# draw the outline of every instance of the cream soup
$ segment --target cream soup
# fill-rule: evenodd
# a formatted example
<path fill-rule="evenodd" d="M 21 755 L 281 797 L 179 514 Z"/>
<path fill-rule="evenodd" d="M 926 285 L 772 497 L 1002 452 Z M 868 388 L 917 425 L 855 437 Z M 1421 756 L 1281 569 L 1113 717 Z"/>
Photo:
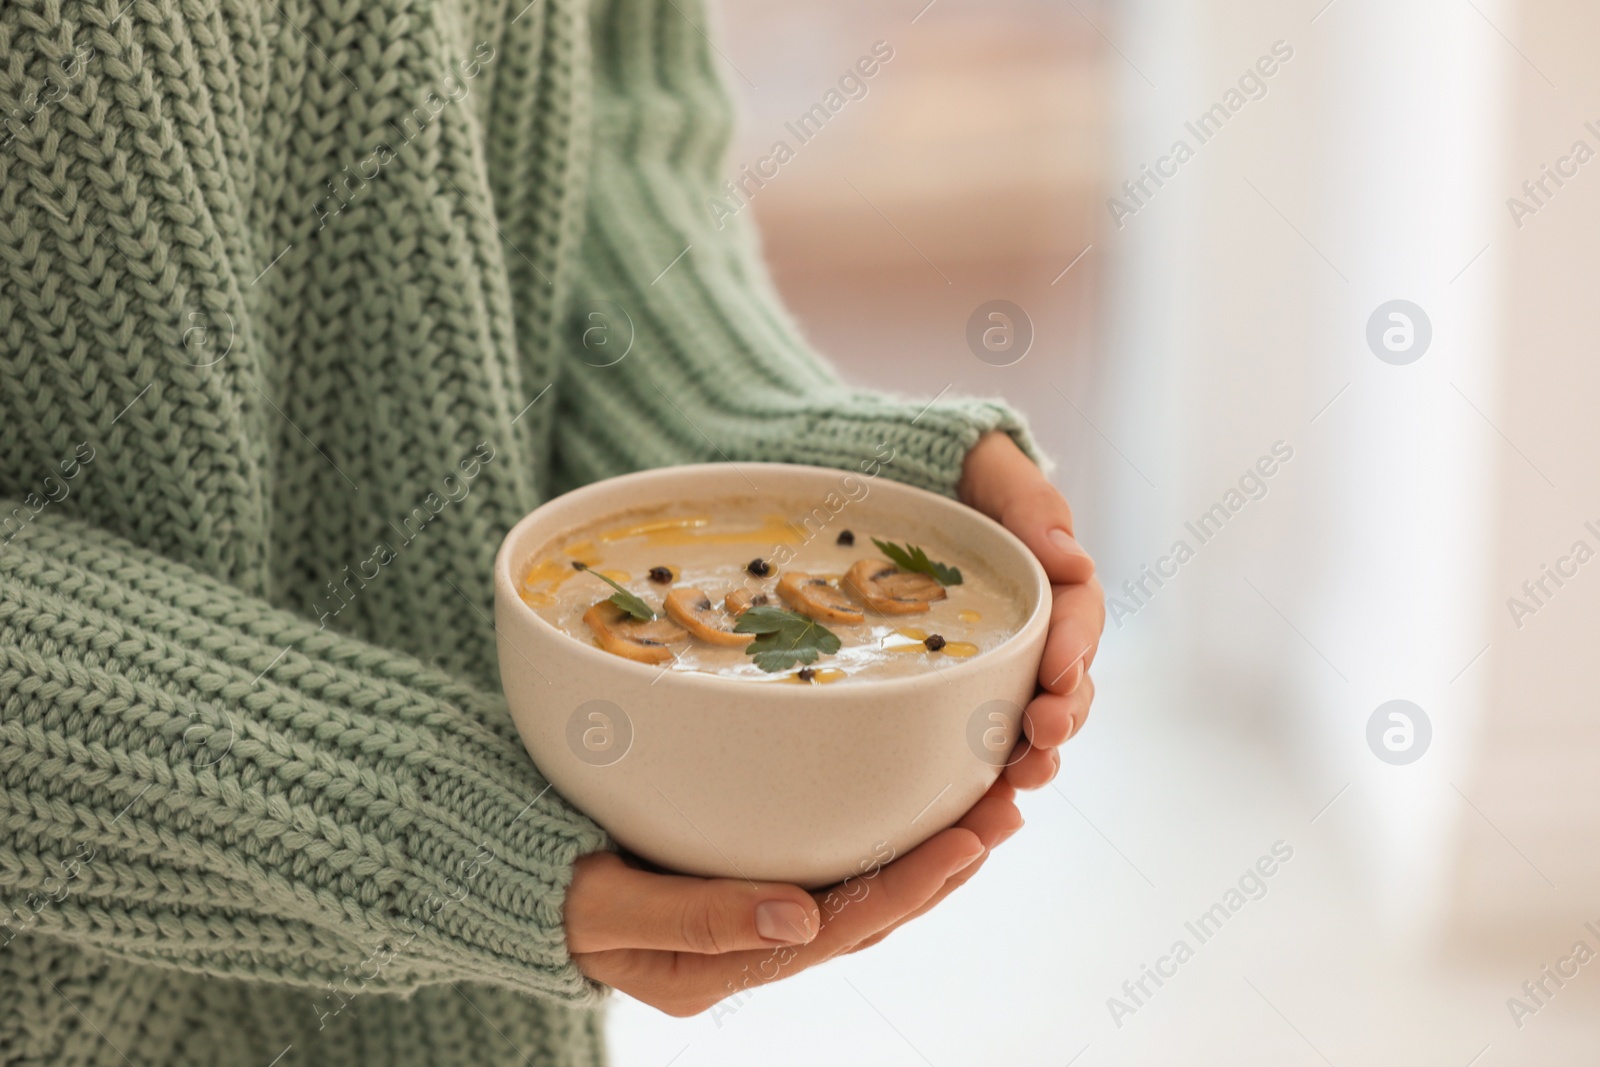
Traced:
<path fill-rule="evenodd" d="M 939 669 L 994 648 L 1019 630 L 1025 615 L 1022 599 L 981 561 L 917 532 L 884 526 L 851 526 L 843 513 L 821 530 L 790 517 L 808 513 L 805 507 L 775 508 L 771 501 L 729 500 L 696 510 L 642 512 L 622 515 L 581 528 L 546 546 L 520 578 L 521 599 L 556 628 L 602 649 L 666 669 L 799 684 L 909 675 Z"/>

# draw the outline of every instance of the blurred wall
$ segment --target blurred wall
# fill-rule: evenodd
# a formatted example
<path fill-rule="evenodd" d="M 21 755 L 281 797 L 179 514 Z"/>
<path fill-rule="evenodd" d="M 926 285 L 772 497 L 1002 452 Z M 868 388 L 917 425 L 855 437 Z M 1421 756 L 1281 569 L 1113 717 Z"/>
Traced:
<path fill-rule="evenodd" d="M 770 157 L 778 139 L 794 147 L 794 157 L 750 199 L 782 296 L 813 342 L 856 383 L 926 397 L 945 390 L 1006 397 L 1028 415 L 1046 449 L 1063 460 L 1058 476 L 1079 502 L 1108 447 L 1085 418 L 1098 364 L 1104 260 L 1094 244 L 1101 229 L 1109 131 L 1114 120 L 1106 64 L 1114 57 L 1096 26 L 1114 18 L 1098 0 L 1065 5 L 1045 0 L 939 0 L 933 5 L 880 0 L 786 8 L 744 0 L 722 0 L 716 5 L 729 59 L 725 65 L 745 107 L 729 170 Z M 1022 308 L 1034 340 L 1021 360 L 981 361 L 967 345 L 967 322 L 979 306 L 998 298 Z M 890 57 L 816 134 L 801 144 L 794 123 L 875 48 Z M 1082 508 L 1092 528 L 1098 509 Z"/>
<path fill-rule="evenodd" d="M 1597 595 L 1578 579 L 1518 629 L 1504 602 L 1597 520 L 1581 412 L 1588 375 L 1580 283 L 1595 267 L 1585 236 L 1595 199 L 1581 180 L 1518 229 L 1504 200 L 1583 135 L 1584 101 L 1600 97 L 1580 50 L 1598 16 L 1575 4 L 1398 5 L 1136 2 L 1115 5 L 939 0 L 938 19 L 886 1 L 798 10 L 727 0 L 717 7 L 747 107 L 730 170 L 754 161 L 879 41 L 894 55 L 752 200 L 783 295 L 812 339 L 855 380 L 894 391 L 1002 393 L 1025 410 L 1052 454 L 1114 602 L 1108 638 L 1192 690 L 1217 729 L 1275 746 L 1296 769 L 1306 816 L 1337 830 L 1355 877 L 1390 930 L 1425 940 L 1454 929 L 1490 943 L 1568 927 L 1584 897 L 1551 888 L 1600 881 L 1593 765 L 1600 743 L 1580 668 Z M 977 305 L 999 297 L 1021 305 L 1035 329 L 1029 356 L 1004 368 L 979 361 L 965 344 L 965 324 Z M 1427 754 L 1410 766 L 1385 765 L 1368 748 L 1366 720 L 1392 698 L 1418 703 L 1434 731 Z M 1365 337 L 1369 316 L 1393 298 L 1422 306 L 1434 334 L 1427 354 L 1407 366 L 1380 362 Z M 1216 536 L 1201 544 L 1185 527 L 1221 501 L 1280 441 L 1294 452 Z M 1245 103 L 1202 143 L 1191 124 L 1238 88 Z M 1159 588 L 1145 575 L 1186 538 L 1196 554 Z M 1161 185 L 1146 176 L 1181 138 L 1195 150 Z"/>
<path fill-rule="evenodd" d="M 1593 3 L 1524 2 L 1503 28 L 1522 54 L 1509 53 L 1511 134 L 1492 192 L 1476 210 L 1493 251 L 1505 264 L 1506 298 L 1497 436 L 1491 441 L 1504 471 L 1496 506 L 1499 543 L 1486 604 L 1492 620 L 1484 666 L 1490 700 L 1478 764 L 1467 790 L 1483 814 L 1470 813 L 1461 830 L 1458 921 L 1479 939 L 1532 945 L 1523 955 L 1568 946 L 1600 909 L 1600 724 L 1595 695 L 1600 689 L 1600 563 L 1562 562 L 1579 540 L 1600 551 L 1600 502 L 1600 424 L 1594 412 L 1600 379 L 1595 340 L 1600 309 L 1591 293 L 1600 274 L 1600 161 L 1578 167 L 1572 157 L 1576 141 L 1600 152 L 1600 103 L 1600 76 L 1591 46 L 1600 36 L 1600 12 Z M 1577 176 L 1531 195 L 1522 186 L 1558 166 Z M 1556 584 L 1545 569 L 1558 567 L 1577 574 Z M 1511 210 L 1512 197 L 1535 213 Z"/>
<path fill-rule="evenodd" d="M 1124 538 L 1103 554 L 1108 590 L 1115 595 L 1186 540 L 1195 552 L 1159 590 L 1125 592 L 1122 633 L 1144 633 L 1153 668 L 1175 670 L 1223 710 L 1219 726 L 1274 737 L 1297 766 L 1305 810 L 1336 828 L 1380 919 L 1395 934 L 1436 935 L 1448 881 L 1486 671 L 1463 670 L 1485 643 L 1490 542 L 1498 471 L 1496 416 L 1497 257 L 1491 251 L 1462 273 L 1488 239 L 1499 180 L 1501 41 L 1469 5 L 1457 12 L 1421 5 L 1146 2 L 1127 6 L 1120 24 L 1142 67 L 1119 67 L 1124 136 L 1113 170 L 1135 181 L 1184 140 L 1193 152 L 1163 185 L 1123 197 L 1134 210 L 1106 244 L 1113 263 L 1113 381 L 1102 398 L 1112 427 L 1158 488 L 1125 476 L 1108 488 Z M 1434 729 L 1424 758 L 1391 767 L 1369 749 L 1366 722 L 1379 705 L 1396 698 L 1421 705 Z M 1432 346 L 1409 366 L 1382 362 L 1367 343 L 1368 317 L 1394 298 L 1418 303 L 1432 323 Z M 1227 506 L 1220 532 L 1185 526 L 1220 503 Z M 1216 104 L 1230 109 L 1204 129 L 1194 126 Z M 1260 485 L 1247 474 L 1258 462 L 1275 472 Z"/>

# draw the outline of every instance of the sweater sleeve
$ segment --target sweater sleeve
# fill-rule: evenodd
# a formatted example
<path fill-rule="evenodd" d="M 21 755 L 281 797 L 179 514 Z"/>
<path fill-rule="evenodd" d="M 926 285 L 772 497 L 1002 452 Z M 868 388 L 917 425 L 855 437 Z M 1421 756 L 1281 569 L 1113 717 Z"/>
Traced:
<path fill-rule="evenodd" d="M 0 944 L 26 933 L 55 937 L 151 964 L 322 988 L 343 1000 L 359 992 L 404 991 L 435 982 L 467 978 L 574 1003 L 597 994 L 566 955 L 560 909 L 575 857 L 605 846 L 602 832 L 548 789 L 517 740 L 502 703 L 410 658 L 328 631 L 101 531 L 44 513 L 0 548 Z"/>
<path fill-rule="evenodd" d="M 652 465 L 723 460 L 798 462 L 857 470 L 877 461 L 891 478 L 953 494 L 966 452 L 985 431 L 1006 430 L 1037 460 L 1037 452 L 1020 416 L 999 401 L 976 399 L 899 399 L 850 388 L 808 347 L 776 296 L 759 256 L 748 210 L 733 212 L 721 176 L 733 109 L 718 78 L 702 5 L 690 0 L 603 0 L 594 7 L 594 141 L 586 225 L 561 382 L 557 466 L 561 488 Z"/>

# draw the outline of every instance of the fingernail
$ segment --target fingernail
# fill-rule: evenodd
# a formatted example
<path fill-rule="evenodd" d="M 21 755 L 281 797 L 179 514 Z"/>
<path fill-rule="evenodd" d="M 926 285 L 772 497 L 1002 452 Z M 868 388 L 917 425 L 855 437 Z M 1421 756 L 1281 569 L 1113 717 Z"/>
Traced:
<path fill-rule="evenodd" d="M 1088 558 L 1088 554 L 1082 547 L 1064 528 L 1052 528 L 1047 535 L 1050 542 L 1063 551 L 1069 554 L 1082 556 Z"/>
<path fill-rule="evenodd" d="M 809 914 L 802 906 L 788 901 L 767 901 L 759 903 L 755 910 L 756 931 L 765 939 L 786 944 L 804 944 L 812 940 L 815 935 L 809 928 Z"/>
<path fill-rule="evenodd" d="M 1019 831 L 1025 824 L 1025 822 L 1019 822 L 1017 826 L 1003 832 L 992 847 L 997 847 L 1007 841 Z"/>
<path fill-rule="evenodd" d="M 1061 692 L 1062 696 L 1070 695 L 1079 687 L 1084 676 L 1083 661 L 1081 657 L 1069 668 L 1065 686 Z"/>
<path fill-rule="evenodd" d="M 967 869 L 984 857 L 988 850 L 984 848 L 980 847 L 974 854 L 958 862 L 951 870 L 949 876 L 953 876 Z"/>
<path fill-rule="evenodd" d="M 1077 659 L 1066 668 L 1056 674 L 1054 678 L 1045 683 L 1045 687 L 1062 696 L 1070 695 L 1081 683 L 1085 673 L 1084 662 L 1084 654 L 1080 653 Z"/>

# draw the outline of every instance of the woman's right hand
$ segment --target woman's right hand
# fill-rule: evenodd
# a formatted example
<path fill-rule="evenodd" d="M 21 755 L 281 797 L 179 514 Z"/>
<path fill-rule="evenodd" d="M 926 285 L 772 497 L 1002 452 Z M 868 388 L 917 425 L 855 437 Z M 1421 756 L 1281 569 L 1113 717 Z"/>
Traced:
<path fill-rule="evenodd" d="M 976 873 L 990 850 L 1022 826 L 1012 787 L 1002 778 L 953 828 L 942 831 L 903 857 L 814 894 L 793 885 L 732 879 L 707 879 L 655 873 L 638 868 L 614 852 L 595 853 L 578 859 L 563 914 L 569 951 L 581 972 L 673 1016 L 697 1015 L 727 997 L 785 977 L 878 940 L 904 922 L 922 913 Z"/>

